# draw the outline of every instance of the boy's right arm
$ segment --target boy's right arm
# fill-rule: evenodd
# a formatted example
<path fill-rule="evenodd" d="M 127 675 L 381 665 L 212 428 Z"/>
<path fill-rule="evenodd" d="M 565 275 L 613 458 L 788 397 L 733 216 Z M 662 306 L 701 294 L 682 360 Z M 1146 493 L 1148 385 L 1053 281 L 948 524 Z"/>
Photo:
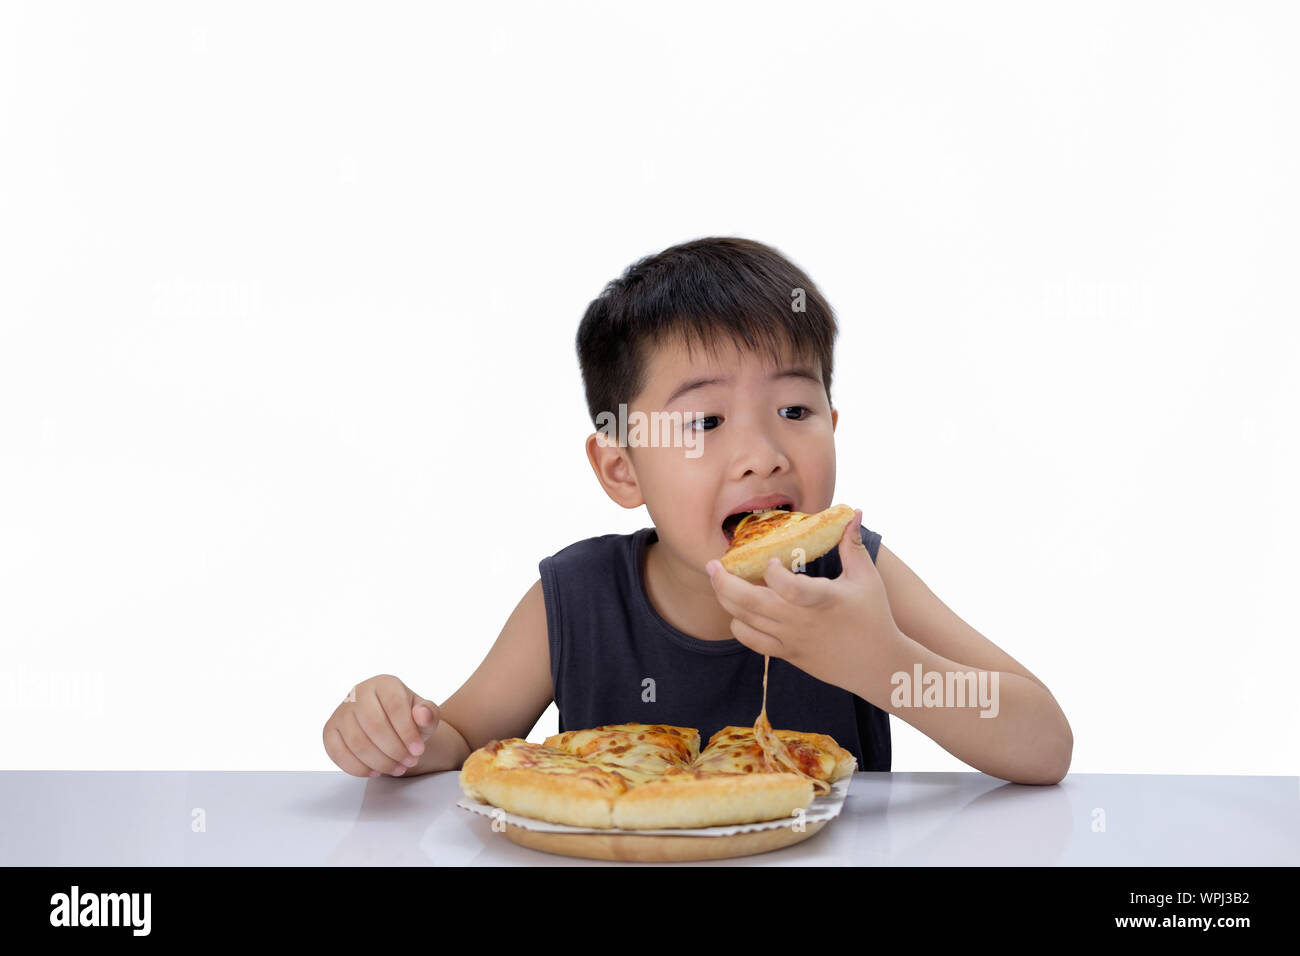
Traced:
<path fill-rule="evenodd" d="M 406 735 L 416 734 L 423 739 L 425 747 L 405 776 L 460 768 L 469 754 L 491 740 L 527 736 L 553 698 L 545 605 L 539 578 L 517 605 L 484 660 L 461 688 L 438 708 L 411 694 L 400 705 L 401 713 L 389 714 L 387 731 L 393 739 L 381 750 L 404 753 Z M 358 720 L 344 708 L 361 706 L 360 702 L 344 702 L 325 725 L 327 745 L 336 725 L 356 736 Z M 389 774 L 400 768 L 394 761 L 388 761 L 381 771 Z M 432 733 L 423 718 L 430 709 L 434 720 Z M 379 720 L 371 718 L 365 722 L 383 728 Z M 348 772 L 360 775 L 335 759 Z"/>

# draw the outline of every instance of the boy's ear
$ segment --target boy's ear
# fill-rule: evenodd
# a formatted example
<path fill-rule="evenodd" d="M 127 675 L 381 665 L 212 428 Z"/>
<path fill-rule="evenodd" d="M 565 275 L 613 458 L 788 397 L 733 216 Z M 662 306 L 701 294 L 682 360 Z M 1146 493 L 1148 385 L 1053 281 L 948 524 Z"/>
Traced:
<path fill-rule="evenodd" d="M 834 432 L 837 423 L 838 415 L 838 411 L 832 407 L 831 419 L 832 417 L 832 431 Z"/>
<path fill-rule="evenodd" d="M 630 457 L 629 449 L 618 445 L 616 440 L 600 432 L 593 432 L 586 440 L 586 453 L 595 475 L 608 496 L 616 503 L 625 508 L 635 508 L 645 503 Z"/>

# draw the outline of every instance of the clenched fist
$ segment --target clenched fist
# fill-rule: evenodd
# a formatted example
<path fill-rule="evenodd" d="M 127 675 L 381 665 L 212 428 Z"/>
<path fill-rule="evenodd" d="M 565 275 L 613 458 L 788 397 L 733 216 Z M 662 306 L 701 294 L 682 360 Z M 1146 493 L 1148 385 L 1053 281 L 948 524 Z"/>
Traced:
<path fill-rule="evenodd" d="M 336 709 L 323 728 L 323 741 L 328 755 L 344 771 L 354 776 L 373 777 L 383 774 L 399 776 L 417 764 L 417 758 L 424 752 L 425 740 L 434 732 L 439 720 L 439 706 L 415 693 L 393 675 L 378 675 L 356 685 L 351 694 Z"/>

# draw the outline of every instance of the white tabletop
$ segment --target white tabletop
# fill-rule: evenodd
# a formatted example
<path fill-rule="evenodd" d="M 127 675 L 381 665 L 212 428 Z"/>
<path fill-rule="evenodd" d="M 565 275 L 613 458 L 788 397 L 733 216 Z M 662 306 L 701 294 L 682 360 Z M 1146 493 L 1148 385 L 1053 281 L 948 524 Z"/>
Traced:
<path fill-rule="evenodd" d="M 45 866 L 408 865 L 637 865 L 576 860 L 519 847 L 491 828 L 491 820 L 454 806 L 461 795 L 456 772 L 363 780 L 339 772 L 162 772 L 0 771 L 0 864 Z M 1014 785 L 980 773 L 899 773 L 856 773 L 841 816 L 805 842 L 789 848 L 712 865 L 1300 865 L 1300 778 L 1283 776 L 1073 774 L 1054 787 Z"/>

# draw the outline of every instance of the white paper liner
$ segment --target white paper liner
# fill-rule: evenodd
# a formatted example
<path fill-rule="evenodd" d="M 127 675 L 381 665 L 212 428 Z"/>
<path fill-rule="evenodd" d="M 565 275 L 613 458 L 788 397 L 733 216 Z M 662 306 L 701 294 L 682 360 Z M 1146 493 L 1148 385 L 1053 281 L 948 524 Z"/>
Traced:
<path fill-rule="evenodd" d="M 690 828 L 644 829 L 594 828 L 572 826 L 552 823 L 511 813 L 473 799 L 466 795 L 455 805 L 471 812 L 490 818 L 496 816 L 509 824 L 533 831 L 552 833 L 686 836 L 712 837 L 788 827 L 799 819 L 796 815 L 769 821 L 735 825 Z M 809 824 L 830 820 L 838 816 L 846 799 L 853 776 L 852 773 L 831 785 L 831 793 L 816 797 L 803 813 L 803 824 Z"/>

